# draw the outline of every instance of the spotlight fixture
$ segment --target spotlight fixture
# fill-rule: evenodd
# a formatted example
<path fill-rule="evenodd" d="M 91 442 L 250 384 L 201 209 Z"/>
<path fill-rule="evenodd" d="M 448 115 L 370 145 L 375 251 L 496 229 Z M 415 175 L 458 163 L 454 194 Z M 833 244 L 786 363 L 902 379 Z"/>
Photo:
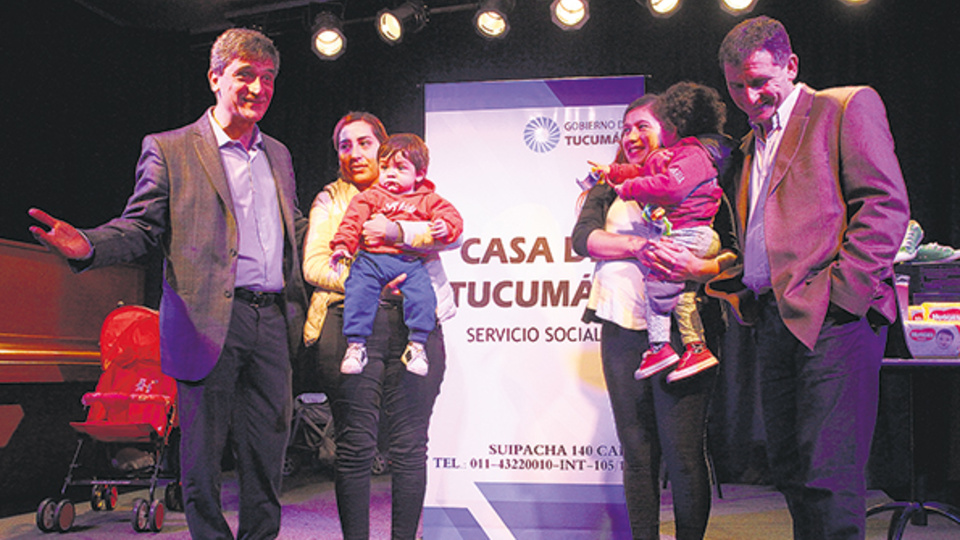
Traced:
<path fill-rule="evenodd" d="M 496 39 L 504 37 L 509 31 L 510 27 L 508 19 L 508 15 L 513 9 L 515 5 L 515 0 L 481 0 L 473 20 L 477 32 L 483 37 L 489 39 Z"/>
<path fill-rule="evenodd" d="M 586 23 L 589 18 L 589 0 L 554 0 L 550 6 L 551 14 L 551 19 L 555 25 L 564 30 L 578 30 Z"/>
<path fill-rule="evenodd" d="M 428 17 L 422 0 L 408 0 L 397 8 L 392 10 L 384 9 L 378 13 L 376 25 L 378 33 L 385 42 L 392 45 L 401 42 L 407 33 L 414 33 L 422 29 L 426 24 Z"/>
<path fill-rule="evenodd" d="M 720 5 L 723 10 L 734 15 L 738 15 L 752 11 L 757 1 L 758 0 L 720 0 Z"/>
<path fill-rule="evenodd" d="M 648 8 L 654 16 L 664 18 L 672 16 L 679 8 L 682 0 L 645 0 Z"/>
<path fill-rule="evenodd" d="M 346 40 L 343 30 L 343 24 L 339 16 L 329 11 L 323 11 L 316 16 L 312 29 L 311 49 L 321 60 L 334 60 L 338 58 L 345 52 Z"/>

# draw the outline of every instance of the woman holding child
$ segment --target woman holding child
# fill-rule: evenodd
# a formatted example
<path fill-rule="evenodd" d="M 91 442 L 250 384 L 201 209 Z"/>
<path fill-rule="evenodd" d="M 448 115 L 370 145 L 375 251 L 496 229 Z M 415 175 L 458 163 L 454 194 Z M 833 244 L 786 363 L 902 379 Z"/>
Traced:
<path fill-rule="evenodd" d="M 331 243 L 353 196 L 374 186 L 380 174 L 378 152 L 388 135 L 378 117 L 364 112 L 352 112 L 343 117 L 334 128 L 333 140 L 340 162 L 340 176 L 319 193 L 312 205 L 304 251 L 304 273 L 306 281 L 315 287 L 303 335 L 307 346 L 317 342 L 319 378 L 331 402 L 336 434 L 336 460 L 335 489 L 341 526 L 345 540 L 369 538 L 369 520 L 371 467 L 378 448 L 379 427 L 384 424 L 392 473 L 392 539 L 415 539 L 425 496 L 427 436 L 430 417 L 445 372 L 445 355 L 441 322 L 452 316 L 455 309 L 451 290 L 436 254 L 429 253 L 444 246 L 422 244 L 429 237 L 430 222 L 393 222 L 378 214 L 363 224 L 362 233 L 366 245 L 393 245 L 408 250 L 427 252 L 423 259 L 437 298 L 437 324 L 424 343 L 430 370 L 423 376 L 409 372 L 400 357 L 408 344 L 408 328 L 404 325 L 402 297 L 387 293 L 379 300 L 370 337 L 366 341 L 366 362 L 356 374 L 340 373 L 347 345 L 343 332 L 344 285 L 350 269 L 346 264 L 331 264 Z M 393 280 L 394 289 L 403 278 Z M 381 411 L 386 422 L 381 424 Z"/>
<path fill-rule="evenodd" d="M 704 450 L 705 419 L 716 369 L 705 369 L 680 377 L 669 377 L 673 370 L 661 368 L 652 373 L 638 373 L 644 352 L 653 350 L 647 333 L 645 281 L 651 273 L 663 282 L 706 281 L 733 261 L 729 234 L 721 234 L 722 252 L 713 258 L 700 258 L 671 240 L 656 241 L 647 233 L 641 194 L 631 188 L 631 196 L 620 198 L 612 181 L 602 181 L 589 190 L 573 233 L 573 245 L 578 254 L 598 260 L 585 320 L 602 323 L 601 357 L 616 427 L 624 455 L 623 485 L 634 539 L 659 538 L 660 462 L 662 456 L 672 488 L 677 539 L 702 539 L 706 528 L 711 500 L 709 477 Z M 673 157 L 685 155 L 681 147 L 689 145 L 708 156 L 713 168 L 708 180 L 694 179 L 687 193 L 674 194 L 674 200 L 657 200 L 673 216 L 693 191 L 722 175 L 729 167 L 735 143 L 720 134 L 725 120 L 725 107 L 714 89 L 690 83 L 678 83 L 659 96 L 646 94 L 629 105 L 625 113 L 617 162 L 633 166 L 632 171 L 644 176 L 671 170 L 675 178 L 692 178 Z M 659 158 L 662 164 L 651 171 L 643 168 Z M 729 220 L 722 207 L 716 220 Z M 611 168 L 597 167 L 605 172 Z"/>

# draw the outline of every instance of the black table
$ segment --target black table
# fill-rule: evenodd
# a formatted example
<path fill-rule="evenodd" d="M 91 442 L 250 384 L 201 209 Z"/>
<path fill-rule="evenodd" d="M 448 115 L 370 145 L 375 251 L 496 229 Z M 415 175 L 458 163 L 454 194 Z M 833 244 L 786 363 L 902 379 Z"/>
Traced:
<path fill-rule="evenodd" d="M 867 510 L 867 517 L 887 511 L 893 512 L 888 531 L 888 540 L 900 540 L 908 523 L 912 522 L 916 525 L 926 525 L 927 515 L 931 512 L 941 515 L 960 525 L 960 509 L 948 504 L 926 500 L 922 489 L 918 489 L 918 485 L 925 486 L 925 468 L 916 466 L 915 460 L 914 403 L 913 373 L 919 369 L 960 369 L 960 359 L 925 358 L 921 359 L 885 359 L 881 362 L 884 369 L 906 369 L 909 378 L 908 421 L 910 452 L 910 501 L 895 501 L 875 506 Z"/>

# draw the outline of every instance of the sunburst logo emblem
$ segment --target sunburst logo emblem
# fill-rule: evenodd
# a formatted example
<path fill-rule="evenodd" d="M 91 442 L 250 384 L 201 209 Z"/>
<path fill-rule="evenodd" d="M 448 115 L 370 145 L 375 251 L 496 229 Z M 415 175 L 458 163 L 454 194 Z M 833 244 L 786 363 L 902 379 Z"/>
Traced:
<path fill-rule="evenodd" d="M 551 151 L 558 145 L 561 133 L 559 127 L 552 119 L 544 117 L 538 117 L 529 121 L 526 125 L 524 129 L 523 135 L 525 143 L 532 151 L 539 153 L 545 153 Z"/>

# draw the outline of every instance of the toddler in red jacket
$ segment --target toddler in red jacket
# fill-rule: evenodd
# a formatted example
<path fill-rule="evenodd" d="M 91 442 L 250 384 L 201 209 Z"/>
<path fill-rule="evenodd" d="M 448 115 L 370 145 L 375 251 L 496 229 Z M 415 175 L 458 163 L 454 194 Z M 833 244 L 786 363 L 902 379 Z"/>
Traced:
<path fill-rule="evenodd" d="M 436 324 L 436 297 L 428 272 L 424 269 L 420 255 L 404 251 L 388 242 L 366 243 L 362 233 L 363 224 L 378 213 L 393 221 L 427 221 L 431 223 L 430 232 L 434 240 L 447 244 L 455 242 L 463 231 L 463 218 L 452 204 L 435 193 L 433 184 L 426 176 L 430 153 L 423 140 L 415 134 L 401 133 L 389 137 L 379 148 L 380 176 L 377 184 L 353 197 L 331 244 L 331 264 L 339 264 L 355 255 L 345 285 L 343 334 L 347 337 L 348 346 L 341 364 L 341 372 L 345 374 L 359 374 L 367 363 L 366 342 L 371 333 L 382 289 L 401 274 L 407 275 L 398 288 L 403 295 L 404 321 L 409 330 L 408 344 L 401 358 L 410 372 L 424 377 L 428 372 L 429 362 L 423 346 Z"/>
<path fill-rule="evenodd" d="M 723 137 L 711 134 L 721 132 L 725 117 L 723 104 L 715 90 L 698 84 L 684 82 L 673 85 L 661 96 L 660 105 L 651 112 L 665 128 L 659 143 L 664 145 L 649 154 L 641 164 L 619 163 L 604 165 L 590 162 L 594 174 L 603 177 L 624 201 L 636 201 L 643 210 L 645 236 L 651 239 L 668 238 L 702 258 L 715 257 L 719 251 L 720 241 L 712 226 L 723 195 L 718 179 L 721 155 L 711 151 Z M 645 271 L 644 281 L 646 308 L 645 317 L 651 348 L 643 354 L 641 363 L 635 373 L 635 379 L 643 379 L 676 364 L 666 381 L 675 382 L 718 365 L 718 361 L 704 344 L 703 328 L 696 305 L 696 283 L 664 281 Z M 670 313 L 675 315 L 686 351 L 679 357 L 670 344 Z"/>

